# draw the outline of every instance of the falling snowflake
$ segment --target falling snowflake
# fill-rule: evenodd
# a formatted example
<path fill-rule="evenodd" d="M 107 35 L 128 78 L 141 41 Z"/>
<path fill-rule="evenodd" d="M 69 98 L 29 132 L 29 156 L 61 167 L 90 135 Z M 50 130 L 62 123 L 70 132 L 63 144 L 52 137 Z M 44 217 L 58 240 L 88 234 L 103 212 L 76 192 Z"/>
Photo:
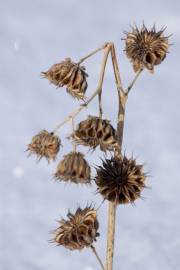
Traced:
<path fill-rule="evenodd" d="M 13 170 L 13 173 L 14 177 L 18 178 L 22 178 L 24 174 L 24 172 L 23 168 L 19 167 L 15 167 Z"/>

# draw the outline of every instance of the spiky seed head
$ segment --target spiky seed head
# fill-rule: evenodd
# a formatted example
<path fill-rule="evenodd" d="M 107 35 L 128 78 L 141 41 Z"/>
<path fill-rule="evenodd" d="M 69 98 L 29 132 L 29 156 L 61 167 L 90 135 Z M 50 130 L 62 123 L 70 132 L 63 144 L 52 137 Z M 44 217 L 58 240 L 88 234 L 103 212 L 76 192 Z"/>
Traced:
<path fill-rule="evenodd" d="M 143 171 L 143 165 L 136 164 L 136 160 L 132 158 L 128 159 L 125 156 L 121 158 L 111 157 L 110 159 L 106 159 L 102 161 L 102 166 L 98 166 L 96 169 L 95 181 L 97 185 L 97 190 L 104 198 L 104 199 L 108 200 L 117 204 L 121 204 L 132 203 L 141 196 L 141 192 L 145 186 L 144 181 L 145 183 L 146 175 Z"/>
<path fill-rule="evenodd" d="M 93 207 L 87 207 L 83 209 L 82 210 L 80 207 L 76 210 L 75 214 L 73 214 L 69 212 L 67 216 L 68 218 L 67 220 L 63 219 L 59 221 L 60 226 L 54 231 L 54 235 L 53 242 L 57 243 L 57 245 L 61 245 L 68 249 L 73 250 L 80 250 L 84 248 L 84 247 L 88 247 L 92 245 L 92 243 L 97 240 L 96 239 L 99 235 L 98 231 L 99 225 L 97 218 L 97 214 Z"/>
<path fill-rule="evenodd" d="M 73 134 L 72 135 L 72 139 L 78 144 L 79 144 L 90 147 L 90 148 L 94 149 L 99 145 L 101 150 L 103 151 L 110 150 L 110 151 L 115 149 L 114 148 L 117 144 L 117 139 L 116 132 L 112 125 L 111 126 L 110 121 L 104 119 L 104 120 L 98 117 L 92 116 L 87 116 L 89 117 L 85 120 L 80 122 L 77 128 Z"/>
<path fill-rule="evenodd" d="M 90 167 L 88 163 L 85 159 L 83 154 L 79 152 L 72 152 L 64 156 L 63 160 L 59 163 L 55 174 L 55 178 L 56 180 L 65 181 L 69 181 L 73 182 L 77 184 L 79 183 L 84 184 L 90 183 L 91 179 L 91 171 Z"/>
<path fill-rule="evenodd" d="M 131 60 L 135 72 L 139 71 L 145 67 L 146 68 L 152 73 L 154 72 L 154 67 L 155 65 L 159 65 L 165 58 L 169 48 L 168 37 L 164 37 L 164 32 L 165 28 L 160 30 L 161 31 L 156 31 L 155 25 L 152 29 L 148 30 L 144 24 L 143 26 L 140 30 L 136 27 L 132 27 L 132 31 L 130 32 L 125 32 L 126 36 L 125 41 L 125 49 L 127 57 Z"/>
<path fill-rule="evenodd" d="M 70 58 L 66 58 L 65 60 L 59 63 L 53 65 L 48 71 L 44 72 L 42 72 L 42 75 L 46 78 L 52 83 L 58 87 L 62 87 L 62 86 L 66 85 L 66 89 L 69 94 L 75 98 L 80 99 L 84 99 L 85 97 L 85 93 L 88 85 L 87 84 L 87 79 L 86 79 L 88 75 L 85 71 L 85 67 L 73 62 L 72 62 Z"/>
<path fill-rule="evenodd" d="M 54 132 L 49 133 L 48 131 L 44 130 L 43 130 L 33 137 L 31 142 L 32 143 L 28 144 L 27 151 L 29 151 L 30 155 L 32 154 L 36 154 L 39 160 L 43 157 L 45 157 L 48 161 L 49 162 L 51 160 L 55 160 L 58 152 L 60 148 L 61 142 L 60 138 L 52 133 Z"/>

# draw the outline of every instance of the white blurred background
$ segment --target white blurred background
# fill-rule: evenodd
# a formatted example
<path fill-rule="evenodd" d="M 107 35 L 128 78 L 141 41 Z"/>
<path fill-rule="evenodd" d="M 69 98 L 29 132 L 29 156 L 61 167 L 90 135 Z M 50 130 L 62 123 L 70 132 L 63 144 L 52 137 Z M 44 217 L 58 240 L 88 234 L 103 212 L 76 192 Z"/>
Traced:
<path fill-rule="evenodd" d="M 94 270 L 99 269 L 96 260 L 88 249 L 81 252 L 71 252 L 61 247 L 56 247 L 47 241 L 52 238 L 50 231 L 56 228 L 57 224 L 56 220 L 66 215 L 68 209 L 75 210 L 79 203 L 82 207 L 93 200 L 98 208 L 102 200 L 100 195 L 94 196 L 95 186 L 90 188 L 53 182 L 52 176 L 57 164 L 47 165 L 46 160 L 36 164 L 35 156 L 28 159 L 24 151 L 31 138 L 42 129 L 51 130 L 69 113 L 78 106 L 78 102 L 73 100 L 66 92 L 64 88 L 57 89 L 46 80 L 41 79 L 40 72 L 46 70 L 53 64 L 70 56 L 76 61 L 107 41 L 115 41 L 124 85 L 128 85 L 134 75 L 131 65 L 123 52 L 124 44 L 121 40 L 124 30 L 128 30 L 135 21 L 139 27 L 143 21 L 150 28 L 155 22 L 158 27 L 167 26 L 166 35 L 173 33 L 171 52 L 163 63 L 155 69 L 155 75 L 144 72 L 133 89 L 128 100 L 123 149 L 129 157 L 132 153 L 141 162 L 146 162 L 146 169 L 151 175 L 147 183 L 151 188 L 143 192 L 144 200 L 138 200 L 135 206 L 118 206 L 114 270 L 160 270 L 178 270 L 180 263 L 179 253 L 180 247 L 180 237 L 179 233 L 180 223 L 179 207 L 180 201 L 179 155 L 180 145 L 179 135 L 180 91 L 179 86 L 180 32 L 179 1 L 149 1 L 135 0 L 117 1 L 47 0 L 26 1 L 20 0 L 0 0 L 0 122 L 1 129 L 0 138 L 0 270 L 69 270 Z M 103 96 L 105 115 L 115 126 L 117 100 L 111 64 L 109 60 L 106 72 Z M 102 52 L 85 63 L 89 78 L 88 96 L 94 91 L 97 83 Z M 102 258 L 105 258 L 107 205 L 105 202 L 99 210 L 100 230 L 101 236 L 96 244 Z M 59 133 L 64 145 L 59 155 L 58 160 L 71 149 L 71 144 L 64 138 L 72 131 L 68 123 Z M 88 114 L 97 114 L 97 100 L 94 100 L 88 109 L 82 112 L 76 120 L 84 119 Z M 86 148 L 81 148 L 92 165 L 99 163 L 100 151 L 89 154 Z"/>

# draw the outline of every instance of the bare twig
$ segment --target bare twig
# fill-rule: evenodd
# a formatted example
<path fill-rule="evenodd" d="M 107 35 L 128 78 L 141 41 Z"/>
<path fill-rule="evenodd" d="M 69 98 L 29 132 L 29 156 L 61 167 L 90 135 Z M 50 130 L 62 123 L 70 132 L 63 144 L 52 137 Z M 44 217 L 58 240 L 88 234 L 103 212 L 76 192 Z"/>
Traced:
<path fill-rule="evenodd" d="M 100 76 L 97 88 L 90 98 L 85 102 L 82 104 L 68 116 L 64 119 L 64 121 L 59 124 L 53 131 L 55 133 L 65 124 L 70 121 L 74 118 L 76 117 L 76 115 L 80 113 L 80 111 L 87 107 L 90 102 L 101 92 L 102 88 L 103 81 L 105 72 L 105 69 L 107 61 L 111 46 L 108 44 L 105 50 L 104 55 L 101 66 L 100 75 Z"/>
<path fill-rule="evenodd" d="M 127 96 L 134 85 L 136 81 L 140 75 L 142 73 L 143 69 L 140 69 L 137 73 L 136 75 L 128 87 L 125 92 L 126 94 Z"/>
<path fill-rule="evenodd" d="M 89 58 L 98 52 L 105 49 L 107 47 L 108 43 L 105 43 L 104 45 L 98 48 L 89 54 L 79 60 L 78 64 L 80 64 L 85 61 L 85 60 Z"/>
<path fill-rule="evenodd" d="M 94 246 L 92 245 L 91 244 L 91 249 L 92 251 L 95 255 L 97 259 L 101 266 L 102 270 L 106 270 L 105 269 L 101 260 Z"/>

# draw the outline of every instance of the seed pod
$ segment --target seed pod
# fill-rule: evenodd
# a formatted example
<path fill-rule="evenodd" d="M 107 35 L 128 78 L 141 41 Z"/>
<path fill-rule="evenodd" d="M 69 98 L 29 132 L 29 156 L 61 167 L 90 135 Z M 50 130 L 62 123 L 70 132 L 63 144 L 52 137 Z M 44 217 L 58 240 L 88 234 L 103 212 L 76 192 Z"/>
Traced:
<path fill-rule="evenodd" d="M 80 123 L 72 136 L 72 139 L 78 144 L 79 144 L 90 147 L 90 148 L 94 149 L 99 145 L 101 150 L 103 151 L 110 150 L 110 151 L 115 149 L 114 148 L 117 144 L 116 132 L 112 125 L 111 126 L 110 121 L 104 119 L 104 120 L 98 117 L 90 116 L 88 116 L 88 118 Z"/>
<path fill-rule="evenodd" d="M 96 169 L 96 173 L 95 181 L 98 187 L 97 190 L 104 198 L 117 204 L 133 203 L 136 199 L 140 197 L 142 191 L 145 186 L 144 181 L 145 183 L 146 175 L 143 171 L 143 165 L 137 165 L 135 159 L 128 159 L 124 156 L 122 159 L 114 157 L 110 159 L 106 159 L 102 162 L 102 166 L 98 166 Z"/>
<path fill-rule="evenodd" d="M 88 75 L 85 71 L 85 67 L 78 64 L 72 62 L 70 58 L 66 58 L 65 60 L 57 64 L 55 64 L 46 72 L 42 72 L 42 75 L 50 81 L 50 82 L 59 87 L 66 85 L 66 89 L 68 93 L 72 95 L 75 98 L 80 99 L 84 99 L 85 97 L 84 95 L 88 86 L 86 78 Z"/>
<path fill-rule="evenodd" d="M 49 133 L 48 131 L 44 130 L 43 130 L 33 137 L 31 142 L 28 146 L 27 151 L 30 151 L 30 154 L 35 154 L 38 156 L 39 160 L 43 157 L 45 157 L 48 161 L 49 162 L 51 160 L 55 160 L 61 144 L 61 142 L 58 136 L 55 136 L 53 132 Z"/>
<path fill-rule="evenodd" d="M 97 218 L 97 214 L 95 210 L 94 209 L 90 207 L 86 207 L 85 209 L 78 208 L 75 213 L 76 214 L 73 214 L 69 212 L 67 216 L 68 220 L 63 219 L 59 221 L 60 225 L 54 232 L 54 238 L 52 242 L 58 243 L 57 244 L 57 245 L 61 245 L 68 249 L 73 250 L 80 250 L 84 248 L 85 247 L 89 247 L 97 239 L 95 238 L 99 236 L 99 233 L 97 232 L 99 225 Z"/>
<path fill-rule="evenodd" d="M 144 24 L 143 26 L 140 30 L 136 27 L 132 27 L 132 32 L 125 32 L 126 36 L 125 40 L 126 46 L 125 50 L 126 52 L 127 57 L 130 58 L 130 59 L 133 64 L 134 71 L 136 72 L 145 67 L 146 68 L 152 73 L 154 72 L 154 67 L 155 65 L 159 65 L 165 58 L 169 48 L 168 37 L 164 37 L 164 32 L 165 28 L 159 31 L 156 31 L 155 25 L 151 30 L 147 30 L 147 29 Z"/>
<path fill-rule="evenodd" d="M 79 152 L 72 152 L 64 156 L 63 160 L 59 162 L 55 175 L 55 179 L 60 180 L 66 181 L 70 181 L 76 183 L 76 184 L 81 183 L 86 183 L 84 184 L 90 183 L 91 177 L 90 175 L 91 171 L 90 167 L 87 162 L 84 158 L 83 154 Z"/>

